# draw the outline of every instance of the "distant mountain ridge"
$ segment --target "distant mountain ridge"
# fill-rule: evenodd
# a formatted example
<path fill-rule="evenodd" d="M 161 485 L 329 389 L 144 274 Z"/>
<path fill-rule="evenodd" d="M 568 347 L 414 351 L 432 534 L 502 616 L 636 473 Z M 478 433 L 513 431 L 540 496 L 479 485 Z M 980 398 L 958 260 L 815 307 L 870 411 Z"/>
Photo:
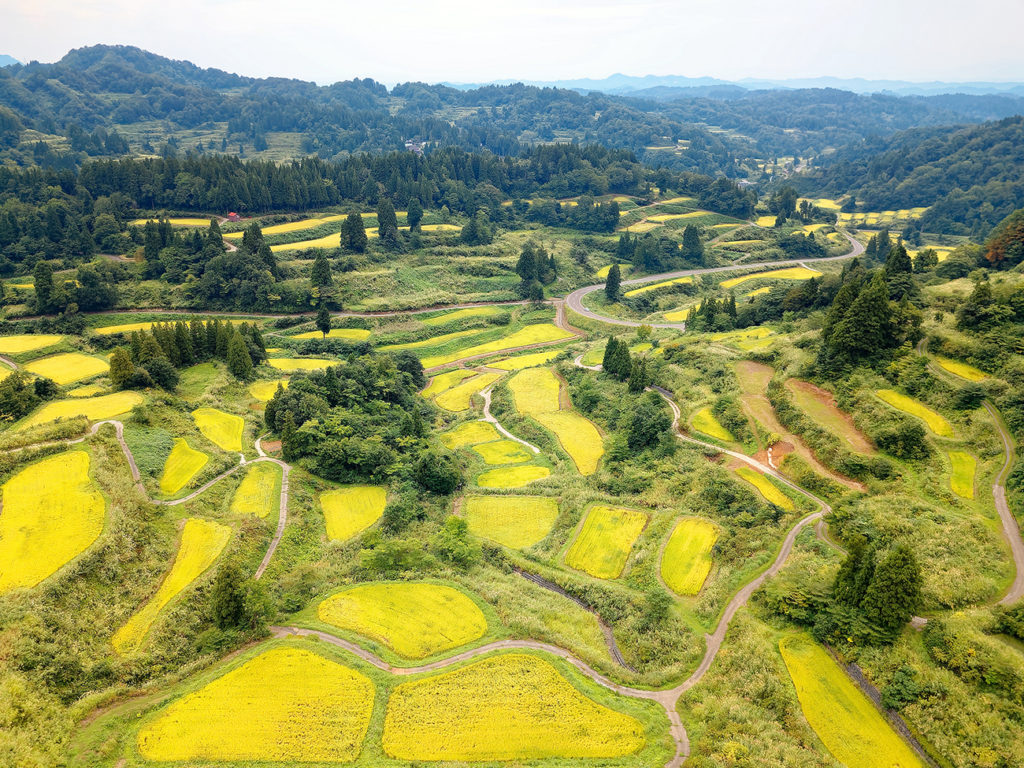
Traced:
<path fill-rule="evenodd" d="M 8 55 L 4 54 L 0 54 L 0 67 L 4 67 L 19 64 L 21 63 L 18 60 Z"/>

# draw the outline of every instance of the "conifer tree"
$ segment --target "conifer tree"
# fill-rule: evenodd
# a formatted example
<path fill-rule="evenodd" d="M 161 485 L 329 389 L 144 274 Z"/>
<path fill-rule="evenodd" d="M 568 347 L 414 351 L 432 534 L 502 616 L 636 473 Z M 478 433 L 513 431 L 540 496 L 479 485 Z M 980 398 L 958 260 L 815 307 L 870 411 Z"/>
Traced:
<path fill-rule="evenodd" d="M 331 320 L 330 315 L 325 305 L 322 301 L 318 308 L 315 324 L 318 330 L 320 330 L 325 339 L 331 328 Z"/>
<path fill-rule="evenodd" d="M 347 251 L 355 253 L 361 253 L 365 252 L 367 246 L 368 240 L 362 216 L 357 212 L 352 212 L 347 217 L 342 226 L 340 241 L 341 248 Z"/>
<path fill-rule="evenodd" d="M 700 264 L 704 264 L 704 248 L 701 241 L 698 228 L 692 224 L 685 226 L 682 243 L 682 254 L 685 259 L 691 262 Z"/>
<path fill-rule="evenodd" d="M 908 622 L 920 605 L 922 580 L 920 569 L 913 553 L 908 546 L 901 544 L 896 547 L 879 563 L 861 604 L 866 619 L 895 635 Z"/>
<path fill-rule="evenodd" d="M 393 206 L 390 200 L 386 197 L 382 197 L 377 206 L 378 230 L 378 236 L 380 241 L 385 248 L 394 249 L 398 247 L 399 243 L 399 234 L 396 214 Z"/>
<path fill-rule="evenodd" d="M 619 341 L 613 336 L 609 336 L 604 352 L 602 360 L 602 368 L 607 372 L 611 373 L 611 368 Z"/>
<path fill-rule="evenodd" d="M 411 233 L 418 230 L 424 214 L 424 210 L 419 199 L 413 196 L 409 201 L 407 208 L 407 220 Z"/>
<path fill-rule="evenodd" d="M 320 251 L 313 262 L 311 273 L 311 282 L 314 287 L 322 288 L 333 285 L 333 281 L 330 264 L 325 253 L 326 252 Z"/>
<path fill-rule="evenodd" d="M 605 295 L 608 301 L 615 302 L 619 300 L 619 296 L 621 283 L 621 273 L 619 264 L 617 263 L 612 265 L 608 273 L 605 288 Z"/>
<path fill-rule="evenodd" d="M 52 306 L 54 289 L 52 268 L 48 262 L 40 260 L 36 265 L 33 271 L 36 311 L 43 314 L 50 312 Z"/>
<path fill-rule="evenodd" d="M 232 375 L 241 380 L 247 380 L 252 375 L 253 364 L 246 344 L 240 333 L 236 329 L 231 336 L 227 351 L 227 366 Z"/>
<path fill-rule="evenodd" d="M 116 389 L 123 389 L 129 386 L 134 378 L 135 374 L 135 368 L 130 356 L 128 350 L 123 347 L 118 347 L 114 351 L 111 357 L 109 375 L 112 383 Z"/>

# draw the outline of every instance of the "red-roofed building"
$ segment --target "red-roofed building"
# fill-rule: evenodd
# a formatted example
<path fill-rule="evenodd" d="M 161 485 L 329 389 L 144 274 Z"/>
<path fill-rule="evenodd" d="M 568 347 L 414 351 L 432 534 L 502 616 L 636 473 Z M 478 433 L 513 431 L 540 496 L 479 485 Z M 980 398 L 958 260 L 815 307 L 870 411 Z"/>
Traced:
<path fill-rule="evenodd" d="M 227 220 L 231 222 L 236 222 L 241 221 L 240 215 L 235 212 L 229 212 L 227 216 Z"/>

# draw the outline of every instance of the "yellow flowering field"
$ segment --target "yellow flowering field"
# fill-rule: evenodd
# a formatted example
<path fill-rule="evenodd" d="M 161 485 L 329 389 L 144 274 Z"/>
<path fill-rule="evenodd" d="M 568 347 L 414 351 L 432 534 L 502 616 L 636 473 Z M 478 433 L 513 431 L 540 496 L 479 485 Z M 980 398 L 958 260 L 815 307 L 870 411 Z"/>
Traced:
<path fill-rule="evenodd" d="M 434 402 L 440 407 L 453 412 L 464 411 L 470 409 L 472 396 L 482 391 L 495 382 L 503 374 L 495 373 L 481 373 L 454 386 L 442 392 L 434 398 Z"/>
<path fill-rule="evenodd" d="M 691 426 L 696 430 L 721 441 L 729 442 L 735 439 L 733 435 L 723 426 L 719 422 L 712 412 L 710 407 L 705 407 L 696 412 L 691 419 Z"/>
<path fill-rule="evenodd" d="M 275 464 L 268 462 L 261 462 L 252 465 L 235 492 L 230 505 L 230 510 L 233 514 L 254 516 L 265 518 L 278 503 L 281 481 L 281 469 Z"/>
<path fill-rule="evenodd" d="M 929 429 L 937 435 L 950 438 L 954 437 L 954 431 L 949 422 L 941 415 L 915 399 L 890 389 L 882 389 L 875 391 L 879 398 L 895 408 L 918 418 L 925 422 Z"/>
<path fill-rule="evenodd" d="M 276 379 L 274 380 L 267 380 L 257 381 L 250 384 L 248 390 L 251 395 L 258 400 L 265 402 L 271 401 L 276 392 L 279 384 L 286 389 L 288 385 L 288 379 Z"/>
<path fill-rule="evenodd" d="M 386 488 L 375 486 L 355 485 L 323 492 L 320 496 L 320 503 L 324 513 L 328 539 L 335 541 L 346 541 L 367 528 L 379 519 L 386 505 Z"/>
<path fill-rule="evenodd" d="M 793 636 L 779 641 L 780 650 L 796 691 L 804 716 L 835 759 L 849 768 L 922 768 L 923 764 L 911 748 L 902 741 L 870 702 L 823 649 L 807 637 Z"/>
<path fill-rule="evenodd" d="M 397 759 L 423 761 L 517 761 L 559 757 L 580 759 L 622 757 L 639 751 L 645 744 L 643 725 L 636 719 L 595 702 L 575 688 L 554 666 L 537 656 L 519 653 L 511 653 L 485 659 L 452 671 L 397 686 L 388 702 L 382 739 L 385 752 Z"/>
<path fill-rule="evenodd" d="M 686 276 L 654 283 L 626 291 L 623 295 L 628 298 L 631 298 L 649 292 L 675 285 L 685 284 L 689 284 L 693 282 L 692 277 Z"/>
<path fill-rule="evenodd" d="M 172 449 L 166 460 L 160 482 L 160 491 L 166 495 L 174 495 L 179 491 L 205 466 L 209 459 L 207 455 L 190 447 L 184 438 L 176 438 Z"/>
<path fill-rule="evenodd" d="M 422 321 L 425 325 L 432 326 L 438 326 L 464 319 L 474 317 L 483 317 L 496 315 L 503 311 L 503 308 L 496 306 L 482 306 L 466 308 L 423 319 Z"/>
<path fill-rule="evenodd" d="M 728 290 L 736 286 L 749 281 L 763 279 L 777 280 L 781 279 L 790 280 L 805 280 L 816 277 L 820 277 L 822 273 L 816 270 L 804 267 L 791 267 L 782 269 L 753 273 L 723 281 L 720 285 L 723 290 Z"/>
<path fill-rule="evenodd" d="M 516 409 L 521 413 L 533 416 L 541 413 L 559 410 L 559 400 L 560 382 L 549 368 L 530 368 L 517 373 L 508 381 L 508 386 L 513 395 Z"/>
<path fill-rule="evenodd" d="M 965 499 L 973 499 L 975 495 L 975 487 L 976 460 L 974 456 L 964 451 L 949 451 L 949 457 L 952 465 L 951 488 L 953 492 Z"/>
<path fill-rule="evenodd" d="M 50 402 L 30 416 L 19 425 L 18 430 L 23 430 L 59 419 L 67 419 L 83 416 L 92 421 L 108 419 L 126 413 L 144 401 L 142 395 L 133 391 L 124 391 L 93 398 L 78 398 Z"/>
<path fill-rule="evenodd" d="M 271 358 L 266 361 L 272 368 L 288 372 L 299 371 L 321 370 L 338 364 L 337 360 L 313 358 Z"/>
<path fill-rule="evenodd" d="M 484 421 L 470 421 L 462 424 L 440 435 L 441 442 L 448 448 L 452 450 L 474 444 L 488 442 L 499 439 L 499 434 L 492 424 Z"/>
<path fill-rule="evenodd" d="M 518 488 L 549 476 L 551 471 L 546 467 L 533 465 L 525 465 L 495 468 L 482 473 L 476 478 L 476 483 L 479 487 L 502 489 Z"/>
<path fill-rule="evenodd" d="M 223 450 L 238 452 L 242 451 L 242 437 L 244 426 L 244 420 L 240 417 L 214 408 L 205 407 L 193 410 L 192 415 L 200 431 L 205 437 Z"/>
<path fill-rule="evenodd" d="M 494 496 L 470 495 L 465 498 L 463 509 L 470 531 L 477 536 L 514 549 L 530 547 L 544 539 L 550 531 L 559 513 L 555 498 L 531 496 Z"/>
<path fill-rule="evenodd" d="M 514 357 L 508 357 L 486 363 L 487 367 L 508 371 L 514 371 L 535 366 L 542 365 L 551 361 L 563 352 L 563 349 L 556 348 L 538 352 L 530 353 Z"/>
<path fill-rule="evenodd" d="M 0 514 L 0 594 L 22 587 L 33 587 L 51 575 L 86 549 L 98 538 L 103 528 L 105 512 L 104 498 L 89 478 L 89 453 L 77 450 L 48 457 L 19 471 L 2 486 L 2 510 Z"/>
<path fill-rule="evenodd" d="M 679 522 L 670 537 L 663 553 L 661 564 L 661 575 L 666 584 L 676 593 L 682 595 L 695 595 L 699 593 L 710 571 L 712 564 L 712 549 L 718 536 L 718 528 L 709 521 L 697 518 L 686 518 Z"/>
<path fill-rule="evenodd" d="M 566 565 L 599 578 L 610 579 L 616 578 L 621 574 L 633 545 L 647 524 L 648 516 L 642 512 L 625 508 L 595 505 L 588 512 L 582 527 L 565 556 Z"/>
<path fill-rule="evenodd" d="M 422 358 L 421 362 L 426 369 L 474 356 L 500 352 L 531 344 L 551 342 L 571 338 L 573 334 L 549 323 L 543 323 L 525 326 L 503 338 L 469 347 L 461 350 L 443 355 Z"/>
<path fill-rule="evenodd" d="M 959 377 L 970 381 L 979 382 L 989 378 L 987 374 L 977 368 L 965 363 L 947 358 L 936 356 L 935 359 L 939 366 L 945 370 Z"/>
<path fill-rule="evenodd" d="M 425 583 L 380 583 L 356 586 L 329 597 L 318 605 L 318 617 L 324 622 L 376 640 L 405 658 L 420 659 L 467 644 L 483 636 L 487 630 L 487 619 L 474 601 L 460 591 L 448 586 Z"/>
<path fill-rule="evenodd" d="M 536 420 L 555 435 L 562 447 L 571 458 L 582 475 L 589 475 L 594 473 L 604 452 L 603 439 L 596 426 L 589 420 L 574 411 L 557 411 L 535 415 Z"/>
<path fill-rule="evenodd" d="M 49 334 L 17 334 L 19 335 L 0 336 L 0 354 L 17 354 L 34 351 L 55 345 L 63 339 L 63 335 Z"/>
<path fill-rule="evenodd" d="M 371 679 L 356 671 L 301 648 L 279 647 L 264 652 L 199 689 L 170 704 L 138 731 L 137 746 L 142 757 L 151 761 L 168 761 L 351 762 L 359 756 L 372 713 L 375 689 Z"/>
<path fill-rule="evenodd" d="M 428 385 L 421 393 L 424 397 L 431 398 L 451 388 L 466 379 L 478 374 L 472 370 L 459 368 L 435 375 L 430 380 Z"/>
<path fill-rule="evenodd" d="M 337 338 L 354 341 L 362 341 L 367 339 L 371 335 L 371 331 L 367 329 L 351 328 L 334 328 L 329 330 L 326 338 Z M 318 339 L 323 337 L 322 331 L 317 330 L 297 334 L 291 337 L 295 339 Z"/>
<path fill-rule="evenodd" d="M 383 351 L 396 351 L 440 346 L 457 339 L 479 335 L 486 332 L 480 329 L 470 329 L 461 331 L 453 332 L 432 337 L 419 341 L 386 345 L 378 348 Z"/>
<path fill-rule="evenodd" d="M 178 551 L 172 566 L 152 598 L 113 635 L 112 643 L 116 651 L 123 655 L 136 649 L 142 642 L 162 609 L 214 563 L 226 545 L 231 535 L 231 530 L 228 526 L 196 518 L 190 518 L 185 522 Z"/>
<path fill-rule="evenodd" d="M 791 499 L 785 494 L 765 475 L 749 467 L 744 466 L 734 469 L 737 475 L 755 487 L 762 497 L 771 503 L 787 511 L 791 511 L 795 508 Z"/>
<path fill-rule="evenodd" d="M 499 440 L 474 446 L 473 450 L 480 455 L 487 464 L 496 465 L 520 463 L 531 460 L 533 454 L 524 446 L 518 442 L 506 439 Z"/>

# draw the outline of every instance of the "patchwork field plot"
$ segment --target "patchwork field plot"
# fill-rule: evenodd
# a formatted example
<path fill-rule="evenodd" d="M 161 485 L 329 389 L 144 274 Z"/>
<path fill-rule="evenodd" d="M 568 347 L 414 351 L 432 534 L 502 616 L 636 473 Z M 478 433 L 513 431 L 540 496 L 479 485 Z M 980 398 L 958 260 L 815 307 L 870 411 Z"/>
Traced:
<path fill-rule="evenodd" d="M 99 335 L 111 335 L 119 333 L 128 333 L 138 330 L 147 330 L 160 323 L 154 321 L 149 321 L 145 322 L 138 322 L 94 328 L 94 332 Z"/>
<path fill-rule="evenodd" d="M 286 252 L 310 249 L 336 249 L 340 248 L 340 234 L 336 232 L 318 238 L 290 243 L 284 244 L 278 244 L 270 246 L 272 252 L 276 253 L 281 252 Z M 371 236 L 368 230 L 366 235 Z"/>
<path fill-rule="evenodd" d="M 369 723 L 375 694 L 373 683 L 360 673 L 304 649 L 286 647 L 270 649 L 170 705 L 140 729 L 137 738 L 139 753 L 146 759 L 160 762 L 207 760 L 213 761 L 304 762 L 351 762 L 359 756 Z"/>
<path fill-rule="evenodd" d="M 596 470 L 599 462 L 604 453 L 603 440 L 596 426 L 586 418 L 572 411 L 557 411 L 538 414 L 534 417 L 543 426 L 553 433 L 562 447 L 571 458 L 582 475 L 592 475 Z"/>
<path fill-rule="evenodd" d="M 412 349 L 422 349 L 442 346 L 452 341 L 482 334 L 486 331 L 478 329 L 465 330 L 453 332 L 432 337 L 419 341 L 385 345 L 379 348 L 382 351 L 396 351 Z"/>
<path fill-rule="evenodd" d="M 979 382 L 989 378 L 986 373 L 968 364 L 959 361 L 937 356 L 934 359 L 939 366 L 948 372 L 961 378 L 974 382 Z"/>
<path fill-rule="evenodd" d="M 514 466 L 492 469 L 480 474 L 475 481 L 478 486 L 485 488 L 505 489 L 520 488 L 550 475 L 550 470 L 545 466 L 529 465 L 525 466 Z"/>
<path fill-rule="evenodd" d="M 519 372 L 509 380 L 508 386 L 513 394 L 516 409 L 521 413 L 533 416 L 541 413 L 559 410 L 560 405 L 559 400 L 560 382 L 551 370 L 544 368 L 526 369 Z"/>
<path fill-rule="evenodd" d="M 736 474 L 756 488 L 759 494 L 769 502 L 787 511 L 791 511 L 795 508 L 792 500 L 764 475 L 751 468 L 743 466 L 735 469 Z"/>
<path fill-rule="evenodd" d="M 663 553 L 661 564 L 661 575 L 666 584 L 679 595 L 695 595 L 699 593 L 710 571 L 712 564 L 712 549 L 718 537 L 718 529 L 709 521 L 697 518 L 687 518 L 679 522 L 670 537 Z"/>
<path fill-rule="evenodd" d="M 176 218 L 170 218 L 166 219 L 172 226 L 183 227 L 209 227 L 212 218 L 192 217 L 178 217 Z M 143 226 L 150 221 L 158 223 L 157 219 L 135 219 L 129 223 L 134 226 Z"/>
<path fill-rule="evenodd" d="M 924 421 L 930 430 L 937 435 L 949 438 L 954 437 L 954 431 L 949 422 L 941 415 L 917 400 L 890 389 L 881 389 L 876 392 L 877 396 L 885 402 L 898 410 L 902 411 Z"/>
<path fill-rule="evenodd" d="M 105 512 L 104 498 L 91 481 L 89 475 L 90 457 L 85 451 L 71 451 L 46 458 L 19 471 L 2 486 L 2 511 L 0 515 L 0 594 L 19 588 L 33 588 L 84 551 L 99 537 L 103 527 Z"/>
<path fill-rule="evenodd" d="M 721 425 L 712 412 L 710 407 L 705 407 L 696 412 L 691 419 L 691 426 L 696 430 L 716 439 L 726 442 L 734 441 L 734 437 L 731 432 Z"/>
<path fill-rule="evenodd" d="M 464 380 L 477 375 L 477 372 L 469 369 L 457 369 L 438 374 L 432 377 L 427 387 L 422 391 L 422 395 L 429 398 L 447 390 Z"/>
<path fill-rule="evenodd" d="M 277 465 L 266 462 L 253 464 L 239 485 L 231 501 L 230 510 L 233 514 L 254 516 L 264 518 L 278 505 L 282 472 Z"/>
<path fill-rule="evenodd" d="M 976 461 L 975 457 L 965 451 L 950 451 L 949 456 L 952 467 L 952 473 L 950 483 L 952 491 L 964 499 L 973 499 L 975 495 L 975 487 Z"/>
<path fill-rule="evenodd" d="M 136 406 L 141 404 L 145 400 L 139 393 L 132 391 L 122 391 L 94 398 L 79 398 L 50 402 L 22 422 L 18 429 L 22 430 L 59 419 L 67 419 L 82 416 L 92 421 L 104 420 L 126 413 Z"/>
<path fill-rule="evenodd" d="M 328 539 L 335 541 L 346 541 L 367 528 L 379 519 L 386 505 L 386 489 L 382 487 L 357 485 L 328 491 L 320 495 L 320 503 L 324 513 Z"/>
<path fill-rule="evenodd" d="M 512 357 L 508 357 L 486 363 L 487 367 L 508 371 L 514 371 L 541 365 L 545 364 L 562 354 L 563 350 L 558 348 Z"/>
<path fill-rule="evenodd" d="M 332 338 L 349 340 L 354 341 L 364 341 L 371 335 L 371 331 L 367 329 L 351 328 L 332 328 L 327 334 L 327 338 Z M 322 332 L 317 330 L 297 334 L 291 337 L 295 339 L 308 339 L 323 338 Z"/>
<path fill-rule="evenodd" d="M 482 306 L 462 309 L 431 317 L 421 320 L 425 325 L 432 326 L 438 326 L 468 318 L 477 317 L 489 317 L 499 314 L 504 310 L 500 307 L 494 306 Z"/>
<path fill-rule="evenodd" d="M 611 264 L 603 266 L 595 272 L 595 277 L 601 279 L 606 279 L 612 266 Z M 620 273 L 624 275 L 629 271 L 630 265 L 626 264 L 620 264 Z"/>
<path fill-rule="evenodd" d="M 743 283 L 755 280 L 805 280 L 816 277 L 820 277 L 822 272 L 804 267 L 791 267 L 778 270 L 767 271 L 749 274 L 726 280 L 719 284 L 721 289 L 728 290 Z"/>
<path fill-rule="evenodd" d="M 634 718 L 596 703 L 572 686 L 551 664 L 535 656 L 523 654 L 504 654 L 432 677 L 403 684 L 394 689 L 388 704 L 383 733 L 383 748 L 390 756 L 405 760 L 452 761 L 535 760 L 545 758 L 616 758 L 638 752 L 645 744 L 642 725 Z"/>
<path fill-rule="evenodd" d="M 266 381 L 258 381 L 251 384 L 248 389 L 249 393 L 255 398 L 261 401 L 267 402 L 272 399 L 276 392 L 278 384 L 287 389 L 288 383 L 288 379 L 277 379 Z"/>
<path fill-rule="evenodd" d="M 315 228 L 326 224 L 343 220 L 346 215 L 340 214 L 309 218 L 260 228 L 264 236 L 283 234 Z M 241 239 L 244 233 L 240 231 L 238 232 L 224 233 L 223 237 L 227 239 Z"/>
<path fill-rule="evenodd" d="M 63 335 L 49 334 L 22 334 L 20 335 L 0 336 L 0 354 L 19 354 L 34 351 L 55 345 L 63 339 Z"/>
<path fill-rule="evenodd" d="M 649 518 L 645 513 L 624 508 L 596 505 L 590 509 L 580 531 L 565 556 L 566 565 L 599 578 L 613 579 L 621 575 L 633 545 L 646 525 Z"/>
<path fill-rule="evenodd" d="M 434 398 L 435 403 L 444 409 L 454 412 L 464 411 L 470 408 L 472 396 L 485 389 L 500 378 L 502 374 L 490 373 L 483 373 L 466 380 L 442 392 Z"/>
<path fill-rule="evenodd" d="M 338 364 L 339 361 L 335 360 L 314 358 L 271 358 L 266 361 L 273 368 L 287 372 L 300 371 L 321 370 Z"/>
<path fill-rule="evenodd" d="M 830 393 L 810 383 L 796 379 L 789 379 L 784 384 L 790 392 L 796 405 L 812 419 L 838 436 L 854 451 L 863 454 L 870 454 L 875 451 L 869 439 L 855 426 L 851 416 L 839 409 Z"/>
<path fill-rule="evenodd" d="M 52 380 L 61 386 L 80 380 L 107 373 L 109 369 L 108 361 L 95 357 L 75 352 L 59 354 L 39 359 L 25 364 L 25 369 L 32 373 Z"/>
<path fill-rule="evenodd" d="M 318 616 L 324 622 L 376 640 L 405 658 L 420 659 L 467 644 L 483 636 L 487 630 L 486 618 L 474 601 L 458 590 L 448 586 L 424 583 L 383 583 L 358 586 L 334 595 L 321 602 L 318 608 Z"/>
<path fill-rule="evenodd" d="M 166 460 L 160 483 L 160 491 L 166 495 L 173 495 L 179 492 L 206 464 L 210 460 L 207 455 L 190 447 L 184 438 L 177 438 L 171 451 Z"/>
<path fill-rule="evenodd" d="M 464 507 L 464 513 L 470 530 L 477 536 L 514 549 L 520 549 L 535 545 L 546 537 L 554 524 L 559 512 L 556 500 L 549 497 L 525 496 L 478 496 L 466 496 Z"/>
<path fill-rule="evenodd" d="M 913 751 L 900 739 L 870 702 L 825 651 L 808 638 L 788 637 L 779 642 L 780 651 L 793 682 L 804 716 L 832 755 L 848 768 L 920 768 L 923 764 Z"/>
<path fill-rule="evenodd" d="M 491 465 L 514 464 L 528 461 L 532 458 L 533 454 L 521 444 L 515 441 L 505 439 L 477 445 L 472 449 L 481 456 L 486 463 Z"/>
<path fill-rule="evenodd" d="M 137 648 L 142 642 L 162 609 L 214 563 L 230 539 L 231 530 L 228 526 L 196 518 L 190 518 L 186 522 L 182 532 L 180 545 L 172 567 L 151 599 L 113 635 L 112 644 L 119 654 L 126 654 Z"/>
<path fill-rule="evenodd" d="M 443 355 L 422 358 L 421 361 L 425 368 L 430 368 L 450 363 L 462 359 L 500 352 L 532 344 L 547 343 L 571 338 L 575 335 L 552 324 L 533 324 L 512 333 L 504 338 L 468 347 L 462 350 Z"/>
<path fill-rule="evenodd" d="M 691 284 L 693 281 L 692 277 L 681 277 L 654 283 L 626 291 L 623 295 L 628 298 L 631 298 L 649 292 L 676 285 L 687 284 Z"/>
<path fill-rule="evenodd" d="M 444 433 L 440 437 L 443 444 L 448 448 L 452 450 L 466 446 L 498 440 L 500 436 L 492 424 L 482 421 L 472 421 L 461 424 L 457 427 Z"/>
<path fill-rule="evenodd" d="M 765 215 L 763 216 L 759 216 L 756 220 L 756 224 L 761 227 L 774 227 L 776 220 L 776 216 L 772 215 Z"/>
<path fill-rule="evenodd" d="M 240 417 L 212 408 L 205 407 L 197 409 L 192 412 L 193 417 L 201 433 L 209 440 L 225 451 L 241 452 L 242 448 L 242 437 L 244 426 L 244 420 Z"/>
<path fill-rule="evenodd" d="M 78 398 L 93 397 L 104 391 L 103 387 L 99 385 L 86 385 L 66 391 L 68 396 Z"/>

